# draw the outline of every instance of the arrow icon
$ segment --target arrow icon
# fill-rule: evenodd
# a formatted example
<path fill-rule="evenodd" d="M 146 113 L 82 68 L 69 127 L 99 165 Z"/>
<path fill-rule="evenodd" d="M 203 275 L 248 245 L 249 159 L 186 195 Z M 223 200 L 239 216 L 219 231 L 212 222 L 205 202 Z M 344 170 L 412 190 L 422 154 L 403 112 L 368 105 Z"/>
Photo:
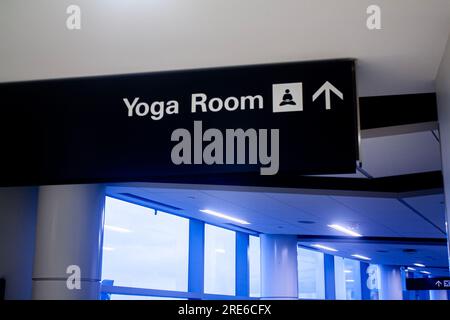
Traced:
<path fill-rule="evenodd" d="M 330 92 L 332 92 L 336 95 L 342 100 L 344 99 L 343 94 L 342 92 L 341 92 L 329 82 L 327 80 L 315 93 L 313 96 L 313 101 L 315 101 L 324 91 L 325 93 L 325 102 L 326 110 L 330 110 L 331 108 L 331 101 Z"/>
<path fill-rule="evenodd" d="M 439 288 L 442 286 L 442 282 L 440 281 L 438 281 L 434 284 Z"/>

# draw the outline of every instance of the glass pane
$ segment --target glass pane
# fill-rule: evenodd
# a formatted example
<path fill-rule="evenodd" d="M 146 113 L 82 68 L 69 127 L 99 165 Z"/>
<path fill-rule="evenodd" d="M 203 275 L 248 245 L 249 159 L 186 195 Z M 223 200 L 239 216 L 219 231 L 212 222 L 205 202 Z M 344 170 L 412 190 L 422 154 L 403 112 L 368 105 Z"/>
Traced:
<path fill-rule="evenodd" d="M 214 294 L 235 295 L 235 264 L 236 256 L 235 251 L 236 241 L 235 232 L 221 228 L 206 224 L 205 225 L 205 264 L 204 285 L 205 293 Z"/>
<path fill-rule="evenodd" d="M 360 266 L 360 262 L 356 260 L 343 258 L 339 257 L 335 257 L 335 270 L 336 292 L 336 299 L 345 300 L 361 300 L 361 283 Z"/>
<path fill-rule="evenodd" d="M 301 248 L 297 248 L 298 266 L 298 282 L 299 298 L 306 299 L 325 299 L 324 257 L 323 253 Z"/>
<path fill-rule="evenodd" d="M 361 300 L 361 287 L 360 266 L 360 262 L 355 260 L 349 259 L 344 259 L 346 289 L 347 300 Z"/>
<path fill-rule="evenodd" d="M 188 267 L 189 220 L 184 218 L 151 209 L 127 202 L 107 197 L 105 207 L 105 219 L 102 274 L 102 279 L 114 280 L 114 286 L 123 286 L 180 291 L 187 291 Z"/>
<path fill-rule="evenodd" d="M 261 269 L 260 260 L 260 238 L 255 236 L 249 236 L 249 248 L 248 252 L 249 260 L 250 294 L 251 297 L 260 297 L 261 293 L 261 288 L 260 267 Z"/>
<path fill-rule="evenodd" d="M 346 290 L 345 273 L 344 258 L 336 256 L 334 257 L 335 277 L 335 288 L 336 300 L 346 300 Z"/>

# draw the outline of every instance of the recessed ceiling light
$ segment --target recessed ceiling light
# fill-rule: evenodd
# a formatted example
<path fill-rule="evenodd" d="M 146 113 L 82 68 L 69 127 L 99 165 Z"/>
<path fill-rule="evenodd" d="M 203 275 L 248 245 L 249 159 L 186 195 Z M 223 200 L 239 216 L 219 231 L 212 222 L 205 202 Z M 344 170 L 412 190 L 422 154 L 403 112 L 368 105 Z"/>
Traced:
<path fill-rule="evenodd" d="M 337 252 L 339 250 L 330 247 L 318 244 L 314 244 L 311 246 L 316 248 L 325 250 L 333 252 Z"/>
<path fill-rule="evenodd" d="M 327 226 L 336 230 L 344 233 L 351 236 L 356 237 L 362 237 L 362 235 L 354 231 L 342 226 L 336 224 L 332 224 Z"/>
<path fill-rule="evenodd" d="M 216 251 L 215 252 L 223 254 L 227 251 L 224 250 L 226 249 L 218 248 L 214 250 Z"/>
<path fill-rule="evenodd" d="M 114 251 L 115 249 L 116 248 L 104 246 L 103 249 L 105 251 Z"/>
<path fill-rule="evenodd" d="M 125 228 L 114 226 L 108 225 L 104 225 L 104 229 L 116 232 L 124 233 L 128 233 L 132 231 L 130 230 Z"/>
<path fill-rule="evenodd" d="M 356 280 L 350 279 L 348 279 L 344 281 L 348 282 L 353 282 Z"/>
<path fill-rule="evenodd" d="M 246 225 L 250 224 L 250 223 L 244 220 L 233 217 L 216 211 L 208 209 L 204 209 L 199 211 L 216 217 L 217 217 L 232 221 L 238 223 Z"/>
<path fill-rule="evenodd" d="M 407 271 L 416 271 L 416 269 L 411 267 L 407 267 Z"/>
<path fill-rule="evenodd" d="M 414 266 L 419 267 L 425 267 L 425 265 L 420 263 L 414 263 Z"/>
<path fill-rule="evenodd" d="M 352 257 L 353 257 L 364 260 L 371 260 L 371 258 L 361 255 L 357 254 L 353 254 Z"/>
<path fill-rule="evenodd" d="M 335 252 L 337 252 L 337 249 L 336 249 L 329 247 L 319 244 L 314 244 L 310 246 L 318 249 L 319 249 Z"/>
<path fill-rule="evenodd" d="M 430 275 L 431 273 L 432 272 L 424 271 L 420 271 L 420 273 Z"/>
<path fill-rule="evenodd" d="M 350 270 L 344 270 L 344 273 L 352 273 L 352 271 Z"/>

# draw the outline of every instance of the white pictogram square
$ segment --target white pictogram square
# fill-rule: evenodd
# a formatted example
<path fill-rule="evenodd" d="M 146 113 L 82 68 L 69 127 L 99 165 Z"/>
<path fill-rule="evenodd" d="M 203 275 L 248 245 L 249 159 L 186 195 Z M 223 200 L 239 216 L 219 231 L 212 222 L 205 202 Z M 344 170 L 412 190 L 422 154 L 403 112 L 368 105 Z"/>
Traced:
<path fill-rule="evenodd" d="M 291 83 L 273 84 L 273 113 L 288 112 L 303 111 L 303 87 L 301 82 L 296 83 Z"/>

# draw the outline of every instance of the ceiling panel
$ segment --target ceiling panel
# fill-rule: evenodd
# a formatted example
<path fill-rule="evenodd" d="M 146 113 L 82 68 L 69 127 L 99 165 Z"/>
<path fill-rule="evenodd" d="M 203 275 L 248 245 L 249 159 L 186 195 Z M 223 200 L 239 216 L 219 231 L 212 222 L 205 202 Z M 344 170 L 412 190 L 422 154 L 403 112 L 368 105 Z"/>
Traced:
<path fill-rule="evenodd" d="M 332 197 L 326 196 L 279 193 L 270 193 L 269 196 L 288 204 L 295 208 L 298 208 L 315 216 L 318 223 L 314 228 L 317 234 L 341 235 L 343 234 L 326 226 L 332 224 L 339 224 L 352 228 L 356 231 L 368 236 L 397 236 L 400 235 L 384 225 L 377 222 L 370 217 L 361 215 L 357 212 L 346 206 L 336 201 Z"/>
<path fill-rule="evenodd" d="M 405 198 L 402 199 L 417 210 L 428 219 L 438 226 L 443 230 L 446 230 L 445 223 L 445 213 L 444 194 L 437 194 L 435 195 L 428 195 L 415 197 Z"/>
<path fill-rule="evenodd" d="M 226 200 L 228 202 L 233 203 L 249 210 L 257 214 L 260 214 L 268 216 L 279 217 L 279 219 L 286 221 L 299 220 L 315 220 L 315 216 L 300 209 L 279 201 L 263 193 L 247 192 L 219 191 L 206 191 L 204 192 L 218 199 Z"/>
<path fill-rule="evenodd" d="M 343 235 L 339 232 L 331 229 L 326 225 L 333 224 L 340 224 L 354 229 L 365 236 L 403 237 L 442 237 L 443 233 L 412 210 L 394 198 L 335 196 L 301 194 L 287 193 L 272 193 L 208 190 L 199 190 L 160 188 L 116 188 L 114 192 L 129 192 L 156 201 L 182 208 L 181 212 L 185 215 L 218 224 L 225 222 L 200 212 L 201 209 L 209 209 L 221 212 L 251 222 L 251 229 L 259 232 L 274 233 L 287 233 L 321 235 Z M 431 197 L 425 197 L 417 200 L 407 199 L 424 210 L 424 206 L 439 198 Z M 430 207 L 429 215 L 434 221 L 443 220 L 443 212 Z M 312 224 L 301 223 L 306 221 Z"/>
<path fill-rule="evenodd" d="M 183 209 L 179 211 L 173 211 L 173 213 L 206 221 L 207 222 L 219 225 L 224 225 L 228 222 L 201 212 L 202 209 L 208 209 L 216 211 L 251 222 L 251 226 L 245 226 L 254 231 L 271 233 L 275 232 L 296 234 L 301 233 L 313 234 L 313 231 L 307 232 L 302 225 L 294 226 L 284 218 L 288 213 L 286 209 L 282 206 L 277 208 L 279 214 L 266 214 L 271 210 L 261 211 L 255 211 L 255 208 L 247 207 L 240 205 L 239 198 L 245 203 L 244 198 L 252 200 L 254 204 L 261 201 L 260 197 L 265 197 L 257 193 L 253 193 L 255 199 L 248 197 L 238 196 L 233 192 L 219 192 L 225 195 L 221 197 L 200 190 L 178 189 L 171 189 L 163 188 L 164 193 L 158 188 L 110 188 L 112 194 L 117 193 L 118 189 L 120 193 L 127 192 L 152 200 L 168 204 Z M 228 200 L 233 199 L 233 201 Z"/>
<path fill-rule="evenodd" d="M 420 233 L 424 236 L 429 237 L 441 237 L 443 236 L 442 232 L 419 216 L 415 212 L 408 208 L 396 199 L 357 197 L 333 196 L 333 198 L 351 208 L 361 215 L 370 217 L 374 221 L 386 226 L 393 230 L 400 235 L 407 237 L 413 237 Z"/>
<path fill-rule="evenodd" d="M 326 227 L 332 222 L 355 228 L 365 236 L 394 237 L 444 238 L 443 234 L 429 223 L 396 199 L 390 198 L 335 196 L 266 192 L 244 192 L 221 190 L 203 190 L 184 188 L 176 188 L 108 187 L 107 192 L 112 195 L 127 192 L 182 208 L 181 212 L 176 213 L 228 228 L 228 221 L 210 216 L 199 212 L 200 209 L 208 208 L 249 221 L 248 228 L 262 233 L 331 236 L 339 236 L 343 234 Z M 428 266 L 442 267 L 447 265 L 447 251 L 446 246 L 383 244 L 363 243 L 338 243 L 327 241 L 319 243 L 337 248 L 339 255 L 349 257 L 355 253 L 366 255 L 373 258 L 373 263 L 396 264 L 408 265 L 420 261 Z M 435 222 L 442 221 L 443 213 L 440 207 L 443 195 L 436 195 L 413 197 L 404 200 L 416 209 L 427 213 L 427 217 Z M 416 253 L 404 253 L 402 249 L 417 249 Z M 313 221 L 313 224 L 300 224 L 299 220 Z M 311 242 L 301 243 L 308 246 Z"/>
<path fill-rule="evenodd" d="M 440 145 L 433 135 L 431 131 L 418 132 L 405 134 L 362 139 L 361 144 L 361 157 L 363 169 L 367 171 L 371 176 L 376 177 L 392 176 L 441 170 L 441 166 Z"/>

